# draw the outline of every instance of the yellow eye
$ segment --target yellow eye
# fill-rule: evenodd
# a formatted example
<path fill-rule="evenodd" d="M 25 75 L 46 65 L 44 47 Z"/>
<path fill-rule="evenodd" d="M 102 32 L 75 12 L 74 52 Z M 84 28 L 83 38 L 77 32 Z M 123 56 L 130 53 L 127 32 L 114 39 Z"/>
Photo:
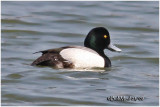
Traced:
<path fill-rule="evenodd" d="M 108 36 L 106 35 L 104 35 L 105 40 Z"/>

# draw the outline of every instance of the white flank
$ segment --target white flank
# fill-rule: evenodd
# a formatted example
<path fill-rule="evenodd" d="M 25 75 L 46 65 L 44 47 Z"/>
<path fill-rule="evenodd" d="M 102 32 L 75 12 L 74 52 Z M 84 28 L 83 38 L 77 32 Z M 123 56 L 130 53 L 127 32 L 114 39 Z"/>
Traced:
<path fill-rule="evenodd" d="M 104 60 L 102 56 L 101 58 L 101 56 L 97 54 L 83 49 L 75 48 L 69 48 L 62 50 L 60 53 L 60 55 L 65 59 L 72 62 L 75 66 L 75 68 L 85 68 L 100 67 L 104 67 Z"/>

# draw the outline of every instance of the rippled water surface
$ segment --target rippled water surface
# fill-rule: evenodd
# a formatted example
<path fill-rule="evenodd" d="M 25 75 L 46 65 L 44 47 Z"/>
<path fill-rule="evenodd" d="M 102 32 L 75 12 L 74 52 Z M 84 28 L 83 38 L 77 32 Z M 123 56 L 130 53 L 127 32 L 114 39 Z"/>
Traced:
<path fill-rule="evenodd" d="M 159 97 L 158 92 L 159 77 L 158 73 L 159 55 L 158 51 L 159 35 L 158 2 L 119 2 L 115 1 L 111 2 L 84 2 L 86 1 L 78 2 L 35 2 L 2 2 L 2 33 L 1 37 L 2 63 L 2 78 L 2 105 L 26 105 L 24 106 L 33 105 L 99 105 L 103 106 L 112 105 L 112 106 L 119 105 L 159 105 L 158 101 Z M 110 33 L 112 42 L 117 46 L 123 50 L 123 52 L 119 53 L 110 52 L 109 50 L 105 50 L 105 54 L 112 60 L 112 68 L 89 70 L 60 69 L 60 70 L 47 67 L 36 67 L 30 66 L 33 60 L 40 56 L 40 54 L 31 54 L 37 51 L 69 45 L 79 45 L 83 46 L 83 42 L 88 32 L 93 28 L 100 26 L 106 27 Z M 111 96 L 121 96 L 144 97 L 143 101 L 108 101 L 107 98 Z"/>

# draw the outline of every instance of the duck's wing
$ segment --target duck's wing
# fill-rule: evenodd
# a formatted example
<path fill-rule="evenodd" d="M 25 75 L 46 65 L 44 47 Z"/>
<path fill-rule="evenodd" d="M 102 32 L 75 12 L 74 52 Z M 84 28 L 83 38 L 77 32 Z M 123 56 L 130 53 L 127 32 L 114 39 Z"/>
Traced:
<path fill-rule="evenodd" d="M 64 56 L 60 54 L 61 51 L 67 49 L 72 48 L 70 49 L 76 48 L 74 49 L 79 49 L 91 52 L 91 53 L 98 54 L 98 53 L 91 49 L 86 47 L 80 46 L 68 46 L 64 47 L 52 49 L 44 50 L 43 51 L 35 52 L 36 53 L 42 53 L 42 56 L 41 56 L 34 61 L 33 62 L 31 65 L 33 66 L 37 65 L 46 66 L 50 66 L 60 68 L 72 68 L 73 66 L 73 61 L 68 60 L 65 58 L 64 57 Z M 70 52 L 69 54 L 72 56 L 72 55 Z"/>
<path fill-rule="evenodd" d="M 76 46 L 72 45 L 74 46 L 67 46 L 59 48 L 50 49 L 39 51 L 32 54 L 40 53 L 44 54 L 49 53 L 60 53 L 61 50 L 68 48 L 86 48 L 82 46 Z"/>
<path fill-rule="evenodd" d="M 73 45 L 72 46 L 68 46 L 59 48 L 49 49 L 41 51 L 39 51 L 32 54 L 40 53 L 44 54 L 49 53 L 60 53 L 61 50 L 68 48 L 77 48 L 89 51 L 94 52 L 96 52 L 91 49 L 86 47 Z"/>
<path fill-rule="evenodd" d="M 59 48 L 51 49 L 41 51 L 37 52 L 34 53 L 39 53 L 41 52 L 42 54 L 42 56 L 41 56 L 34 61 L 33 62 L 31 65 L 33 66 L 37 65 L 44 66 L 50 66 L 58 68 L 64 68 L 71 67 L 69 68 L 73 67 L 72 63 L 62 58 L 63 57 L 59 54 L 62 49 L 69 48 L 67 47 L 63 47 Z"/>
<path fill-rule="evenodd" d="M 51 49 L 40 51 L 33 53 L 34 54 L 38 53 L 42 53 L 42 55 L 48 53 L 59 53 L 63 48 L 64 50 L 63 46 L 62 48 L 57 48 Z"/>

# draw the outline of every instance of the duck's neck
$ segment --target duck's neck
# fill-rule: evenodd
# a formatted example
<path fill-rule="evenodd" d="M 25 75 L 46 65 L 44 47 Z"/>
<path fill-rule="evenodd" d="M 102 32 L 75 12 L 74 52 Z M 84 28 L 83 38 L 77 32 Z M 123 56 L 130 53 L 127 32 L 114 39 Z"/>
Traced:
<path fill-rule="evenodd" d="M 97 49 L 91 48 L 92 49 L 98 53 L 98 54 L 104 58 L 105 62 L 105 67 L 111 67 L 111 62 L 109 58 L 104 54 L 104 50 L 102 49 Z M 87 47 L 89 48 L 91 47 Z"/>
<path fill-rule="evenodd" d="M 105 62 L 105 67 L 110 67 L 111 66 L 111 62 L 109 58 L 104 54 L 104 48 L 97 48 L 97 47 L 95 43 L 95 38 L 92 38 L 91 41 L 88 41 L 90 39 L 86 38 L 84 44 L 84 46 L 89 48 L 97 52 L 98 54 L 104 58 Z M 89 44 L 87 43 L 89 42 Z M 88 37 L 88 36 L 87 35 L 87 37 Z"/>
<path fill-rule="evenodd" d="M 105 67 L 111 67 L 111 62 L 109 58 L 104 54 L 104 50 L 97 50 L 99 51 L 94 50 L 98 53 L 100 54 L 98 55 L 100 55 L 104 58 L 105 62 Z"/>

